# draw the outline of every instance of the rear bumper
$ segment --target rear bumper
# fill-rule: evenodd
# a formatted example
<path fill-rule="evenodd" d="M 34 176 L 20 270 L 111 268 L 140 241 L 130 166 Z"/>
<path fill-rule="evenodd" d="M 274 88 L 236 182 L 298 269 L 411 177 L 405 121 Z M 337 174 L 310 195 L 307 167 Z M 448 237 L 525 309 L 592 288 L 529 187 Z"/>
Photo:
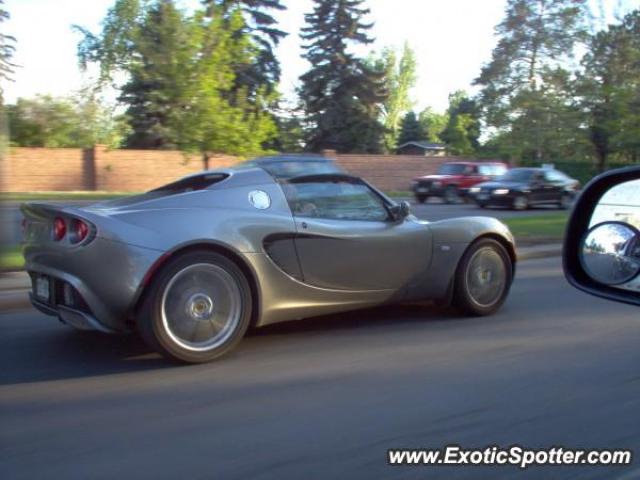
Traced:
<path fill-rule="evenodd" d="M 115 330 L 107 328 L 89 313 L 74 309 L 61 305 L 54 306 L 40 301 L 32 294 L 28 295 L 33 306 L 45 314 L 58 317 L 64 323 L 80 330 L 94 330 L 106 333 L 115 333 Z"/>
<path fill-rule="evenodd" d="M 128 319 L 140 293 L 142 282 L 146 273 L 156 260 L 162 255 L 160 251 L 134 246 L 119 242 L 96 238 L 91 244 L 75 249 L 63 249 L 46 248 L 28 244 L 24 246 L 25 268 L 33 279 L 39 276 L 46 276 L 51 282 L 51 296 L 47 301 L 31 294 L 31 301 L 34 306 L 44 313 L 58 317 L 64 322 L 77 328 L 113 332 L 123 332 L 129 330 Z M 66 285 L 70 286 L 77 298 L 69 303 L 62 293 Z"/>

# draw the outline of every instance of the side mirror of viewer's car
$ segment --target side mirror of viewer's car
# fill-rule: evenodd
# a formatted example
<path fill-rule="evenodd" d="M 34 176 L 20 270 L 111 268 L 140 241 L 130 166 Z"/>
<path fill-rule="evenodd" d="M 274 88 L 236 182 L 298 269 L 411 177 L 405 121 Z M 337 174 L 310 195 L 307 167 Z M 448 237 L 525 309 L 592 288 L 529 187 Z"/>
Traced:
<path fill-rule="evenodd" d="M 393 205 L 390 207 L 390 211 L 393 221 L 399 221 L 404 220 L 410 213 L 410 205 L 408 201 L 402 201 L 398 204 Z"/>
<path fill-rule="evenodd" d="M 563 250 L 563 265 L 566 278 L 573 286 L 590 294 L 616 301 L 640 305 L 640 167 L 630 167 L 607 172 L 592 180 L 585 188 L 575 204 L 567 226 Z"/>

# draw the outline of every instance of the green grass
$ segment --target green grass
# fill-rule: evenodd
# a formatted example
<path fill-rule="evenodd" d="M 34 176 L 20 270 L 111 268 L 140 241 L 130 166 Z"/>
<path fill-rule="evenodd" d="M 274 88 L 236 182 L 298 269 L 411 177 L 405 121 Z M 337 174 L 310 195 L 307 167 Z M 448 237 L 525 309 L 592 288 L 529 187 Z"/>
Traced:
<path fill-rule="evenodd" d="M 23 268 L 24 264 L 24 259 L 21 252 L 19 247 L 14 247 L 0 250 L 0 271 L 14 270 L 18 270 Z"/>
<path fill-rule="evenodd" d="M 384 192 L 388 197 L 395 198 L 399 198 L 412 197 L 413 193 L 409 191 L 386 191 Z"/>
<path fill-rule="evenodd" d="M 564 232 L 568 218 L 568 212 L 560 212 L 551 214 L 535 216 L 527 216 L 503 219 L 504 223 L 510 228 L 516 239 L 521 240 L 529 241 L 542 240 L 559 240 L 563 238 Z"/>
<path fill-rule="evenodd" d="M 132 192 L 95 192 L 89 191 L 69 192 L 57 191 L 55 192 L 29 192 L 19 193 L 6 192 L 0 193 L 0 201 L 32 201 L 45 200 L 49 201 L 88 200 L 105 200 L 118 198 L 135 194 Z"/>

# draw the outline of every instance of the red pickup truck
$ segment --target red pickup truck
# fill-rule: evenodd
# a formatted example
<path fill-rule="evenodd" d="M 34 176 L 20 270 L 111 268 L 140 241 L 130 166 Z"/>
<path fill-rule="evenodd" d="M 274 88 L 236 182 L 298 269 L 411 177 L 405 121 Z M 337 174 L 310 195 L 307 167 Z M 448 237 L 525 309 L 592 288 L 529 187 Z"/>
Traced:
<path fill-rule="evenodd" d="M 456 203 L 462 198 L 466 197 L 469 189 L 479 183 L 491 180 L 506 173 L 508 167 L 505 163 L 497 162 L 449 162 L 441 165 L 436 175 L 429 175 L 415 178 L 412 183 L 412 190 L 417 201 L 422 204 L 431 196 L 443 197 L 447 203 Z"/>

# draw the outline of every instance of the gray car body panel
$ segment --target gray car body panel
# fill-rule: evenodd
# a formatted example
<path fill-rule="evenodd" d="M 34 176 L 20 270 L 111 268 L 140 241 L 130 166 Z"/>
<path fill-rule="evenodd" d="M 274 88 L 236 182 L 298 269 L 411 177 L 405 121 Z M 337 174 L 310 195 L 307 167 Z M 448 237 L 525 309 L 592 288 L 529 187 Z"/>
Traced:
<path fill-rule="evenodd" d="M 490 217 L 476 217 L 430 222 L 419 221 L 411 215 L 403 220 L 385 222 L 329 220 L 293 216 L 281 185 L 261 168 L 222 170 L 206 174 L 220 173 L 228 177 L 203 190 L 160 196 L 152 192 L 136 197 L 102 203 L 79 209 L 25 203 L 23 210 L 27 223 L 24 246 L 26 268 L 32 275 L 45 274 L 73 285 L 87 303 L 95 319 L 108 331 L 125 331 L 150 277 L 166 259 L 194 246 L 227 252 L 249 272 L 256 291 L 257 326 L 394 302 L 445 298 L 450 290 L 458 262 L 468 246 L 479 237 L 488 235 L 499 238 L 513 250 L 513 237 L 505 225 Z M 94 225 L 93 240 L 74 246 L 67 241 L 55 242 L 51 239 L 50 224 L 55 216 L 84 219 Z M 266 192 L 271 201 L 269 208 L 259 210 L 249 201 L 249 194 L 257 190 Z"/>

